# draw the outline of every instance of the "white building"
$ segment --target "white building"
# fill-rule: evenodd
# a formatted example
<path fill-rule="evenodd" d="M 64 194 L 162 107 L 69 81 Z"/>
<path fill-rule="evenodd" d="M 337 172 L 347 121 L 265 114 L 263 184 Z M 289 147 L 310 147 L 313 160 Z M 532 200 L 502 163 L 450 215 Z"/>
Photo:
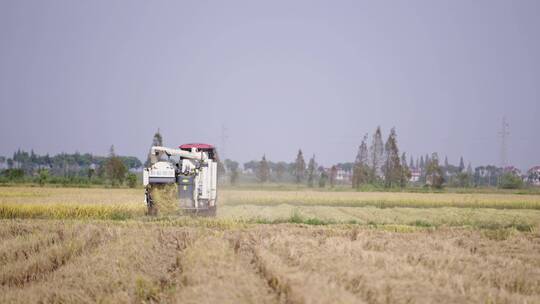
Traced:
<path fill-rule="evenodd" d="M 336 180 L 342 182 L 348 182 L 352 181 L 352 170 L 347 170 L 340 168 L 338 168 L 336 174 Z"/>
<path fill-rule="evenodd" d="M 536 186 L 540 186 L 540 166 L 534 166 L 527 171 L 527 181 L 533 185 Z"/>
<path fill-rule="evenodd" d="M 411 172 L 411 176 L 409 181 L 412 182 L 419 182 L 421 175 L 421 170 L 417 169 L 412 169 Z"/>

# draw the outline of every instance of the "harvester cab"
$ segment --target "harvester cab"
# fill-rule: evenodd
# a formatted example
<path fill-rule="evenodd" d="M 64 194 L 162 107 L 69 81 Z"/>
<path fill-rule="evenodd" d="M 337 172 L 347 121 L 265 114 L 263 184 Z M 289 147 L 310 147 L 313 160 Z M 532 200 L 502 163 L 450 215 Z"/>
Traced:
<path fill-rule="evenodd" d="M 217 205 L 217 155 L 214 146 L 207 144 L 195 143 L 197 144 L 185 144 L 176 149 L 157 146 L 152 147 L 150 153 L 150 166 L 143 170 L 143 183 L 145 187 L 145 200 L 148 210 L 148 214 L 156 215 L 159 211 L 155 199 L 152 194 L 152 189 L 170 185 L 176 186 L 177 190 L 177 209 L 197 214 L 215 216 Z"/>

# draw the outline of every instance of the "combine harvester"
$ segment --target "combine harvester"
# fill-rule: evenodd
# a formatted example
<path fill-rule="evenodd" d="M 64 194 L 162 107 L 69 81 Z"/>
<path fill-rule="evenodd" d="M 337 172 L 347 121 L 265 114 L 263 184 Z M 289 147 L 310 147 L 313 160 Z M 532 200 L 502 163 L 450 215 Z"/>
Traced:
<path fill-rule="evenodd" d="M 155 215 L 159 212 L 158 204 L 153 200 L 152 189 L 173 185 L 177 186 L 177 204 L 178 210 L 199 215 L 215 216 L 217 205 L 217 155 L 214 146 L 207 144 L 198 144 L 186 144 L 179 146 L 179 149 L 174 149 L 158 146 L 152 147 L 150 153 L 150 166 L 143 171 L 143 183 L 145 187 L 145 200 L 148 210 L 148 214 Z"/>

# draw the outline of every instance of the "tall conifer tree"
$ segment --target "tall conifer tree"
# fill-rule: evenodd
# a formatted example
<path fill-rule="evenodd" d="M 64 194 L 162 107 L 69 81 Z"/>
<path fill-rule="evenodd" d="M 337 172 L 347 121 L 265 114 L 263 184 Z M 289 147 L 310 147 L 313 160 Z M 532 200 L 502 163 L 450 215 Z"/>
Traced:
<path fill-rule="evenodd" d="M 294 175 L 296 179 L 296 183 L 298 184 L 302 182 L 304 180 L 305 176 L 306 165 L 305 162 L 301 148 L 298 152 L 295 163 L 294 168 Z"/>
<path fill-rule="evenodd" d="M 163 139 L 159 129 L 158 129 L 156 133 L 154 134 L 151 147 L 156 146 L 163 146 Z M 147 158 L 147 159 L 145 163 L 145 167 L 149 167 L 150 165 L 150 151 Z"/>
<path fill-rule="evenodd" d="M 369 182 L 369 168 L 368 164 L 369 154 L 367 144 L 367 133 L 363 139 L 358 151 L 355 161 L 353 169 L 353 180 L 352 184 L 353 188 L 358 188 L 362 184 Z"/>
<path fill-rule="evenodd" d="M 370 158 L 369 160 L 370 164 L 370 168 L 372 172 L 372 183 L 378 179 L 383 176 L 382 167 L 384 163 L 384 144 L 382 138 L 382 133 L 380 127 L 377 127 L 372 139 L 372 143 L 370 149 Z"/>
<path fill-rule="evenodd" d="M 386 143 L 385 146 L 385 161 L 383 167 L 385 187 L 390 187 L 402 184 L 401 183 L 402 175 L 402 170 L 398 147 L 397 146 L 397 136 L 394 128 L 392 128 Z"/>
<path fill-rule="evenodd" d="M 307 179 L 308 187 L 313 187 L 314 185 L 315 176 L 316 172 L 317 165 L 315 161 L 315 155 L 312 155 L 314 156 L 310 159 L 307 170 Z"/>

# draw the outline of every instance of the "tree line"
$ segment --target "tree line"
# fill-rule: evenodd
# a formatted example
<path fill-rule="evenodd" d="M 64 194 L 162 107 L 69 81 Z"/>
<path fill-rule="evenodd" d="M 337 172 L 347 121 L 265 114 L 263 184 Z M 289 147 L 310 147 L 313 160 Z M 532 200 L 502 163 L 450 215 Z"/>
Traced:
<path fill-rule="evenodd" d="M 315 159 L 315 155 L 312 156 L 306 164 L 302 150 L 300 149 L 294 162 L 289 163 L 281 161 L 279 162 L 273 162 L 266 159 L 266 155 L 263 155 L 260 161 L 250 161 L 243 164 L 244 172 L 250 172 L 246 175 L 253 175 L 256 181 L 260 183 L 264 183 L 273 181 L 278 182 L 294 183 L 298 184 L 306 182 L 309 187 L 313 187 L 317 185 L 320 187 L 325 187 L 327 183 L 334 187 L 338 168 L 335 165 L 331 170 L 327 170 L 323 167 L 318 165 Z M 236 184 L 240 175 L 240 164 L 227 158 L 223 163 L 223 170 L 220 175 L 227 175 L 231 184 Z"/>
<path fill-rule="evenodd" d="M 218 159 L 218 173 L 222 180 L 226 177 L 232 185 L 238 183 L 240 177 L 253 176 L 254 180 L 260 183 L 274 181 L 301 184 L 305 183 L 309 187 L 325 187 L 328 183 L 332 188 L 338 183 L 348 182 L 354 188 L 359 189 L 365 186 L 371 186 L 379 188 L 401 188 L 411 185 L 420 185 L 433 188 L 441 188 L 446 185 L 456 187 L 497 186 L 503 188 L 518 188 L 523 186 L 523 180 L 516 168 L 501 168 L 489 165 L 476 167 L 473 171 L 470 162 L 466 168 L 462 156 L 457 166 L 449 163 L 446 156 L 442 164 L 437 153 L 427 154 L 415 159 L 410 155 L 407 162 L 407 154 L 399 151 L 396 129 L 392 128 L 384 142 L 381 128 L 377 127 L 370 140 L 366 133 L 356 151 L 356 156 L 353 162 L 338 163 L 328 168 L 318 165 L 314 153 L 307 163 L 300 148 L 293 162 L 271 162 L 264 154 L 260 160 L 243 163 L 243 172 L 238 162 L 228 159 L 222 161 Z M 0 182 L 34 181 L 39 183 L 82 184 L 109 184 L 115 186 L 126 184 L 135 187 L 138 178 L 130 170 L 139 170 L 143 165 L 138 158 L 131 156 L 117 156 L 112 146 L 108 157 L 77 153 L 71 154 L 63 153 L 52 156 L 17 150 L 11 158 L 0 157 L 0 168 L 8 167 L 0 173 Z M 151 146 L 163 146 L 163 138 L 159 130 L 153 136 Z M 530 172 L 530 181 L 540 181 L 540 170 Z M 351 172 L 350 180 L 339 174 Z M 149 166 L 149 154 L 144 166 Z"/>
<path fill-rule="evenodd" d="M 350 184 L 354 189 L 359 189 L 365 186 L 371 186 L 379 188 L 402 188 L 413 185 L 439 189 L 445 186 L 458 187 L 473 187 L 490 186 L 504 188 L 519 188 L 523 186 L 523 181 L 518 171 L 514 168 L 499 168 L 495 166 L 480 166 L 473 169 L 470 163 L 466 167 L 462 156 L 458 165 L 451 165 L 446 156 L 442 162 L 437 153 L 426 154 L 414 160 L 413 156 L 399 151 L 396 128 L 392 128 L 388 136 L 384 142 L 381 128 L 377 127 L 369 142 L 368 134 L 365 134 L 356 152 L 356 156 L 353 162 L 339 163 L 328 168 L 317 165 L 314 154 L 306 163 L 302 150 L 299 150 L 293 163 L 268 161 L 264 154 L 260 161 L 251 161 L 244 164 L 244 172 L 254 176 L 257 182 L 264 183 L 271 181 L 284 182 L 304 183 L 309 187 L 319 186 L 324 187 L 328 182 L 332 188 L 336 183 L 338 172 L 351 172 Z M 227 171 L 231 184 L 235 184 L 240 177 L 239 163 L 231 160 L 226 159 L 222 168 L 223 172 Z M 539 173 L 533 172 L 533 180 Z"/>
<path fill-rule="evenodd" d="M 35 182 L 41 184 L 49 183 L 56 184 L 76 184 L 85 185 L 94 184 L 98 185 L 103 184 L 109 184 L 113 186 L 117 186 L 127 183 L 130 187 L 135 187 L 137 182 L 137 178 L 135 174 L 129 172 L 129 170 L 142 168 L 142 163 L 138 158 L 133 156 L 117 156 L 114 149 L 112 145 L 108 156 L 98 156 L 87 153 L 82 154 L 77 152 L 72 154 L 62 153 L 55 155 L 38 155 L 32 150 L 28 152 L 18 149 L 11 158 L 0 157 L 0 168 L 7 167 L 0 172 L 0 182 Z"/>

